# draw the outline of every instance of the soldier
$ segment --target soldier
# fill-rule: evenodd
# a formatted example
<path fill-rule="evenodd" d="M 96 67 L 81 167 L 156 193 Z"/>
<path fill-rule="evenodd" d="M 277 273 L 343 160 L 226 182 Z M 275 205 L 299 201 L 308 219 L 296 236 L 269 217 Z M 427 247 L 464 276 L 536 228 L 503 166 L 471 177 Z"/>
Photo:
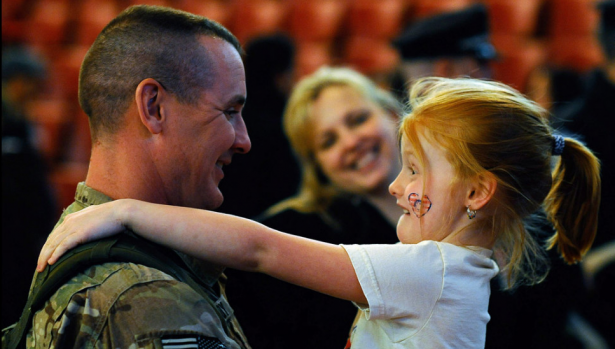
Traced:
<path fill-rule="evenodd" d="M 128 8 L 105 27 L 88 52 L 82 64 L 79 80 L 79 101 L 90 122 L 93 146 L 87 179 L 78 185 L 74 203 L 68 207 L 63 215 L 115 199 L 134 198 L 157 203 L 213 210 L 224 201 L 218 185 L 224 176 L 223 167 L 230 164 L 233 154 L 249 152 L 251 145 L 241 113 L 246 97 L 245 76 L 239 41 L 222 26 L 205 18 L 169 8 L 142 5 Z M 159 348 L 170 344 L 193 343 L 193 347 L 250 348 L 217 284 L 224 279 L 222 266 L 195 263 L 182 256 L 204 283 L 218 292 L 209 301 L 193 288 L 156 269 L 139 264 L 111 262 L 95 265 L 76 275 L 64 285 L 35 313 L 26 345 L 31 348 L 103 347 L 108 348 Z M 222 319 L 213 307 L 221 304 L 226 316 Z"/>
<path fill-rule="evenodd" d="M 465 75 L 477 78 L 487 78 L 491 76 L 488 62 L 496 57 L 496 51 L 488 38 L 488 15 L 486 7 L 482 4 L 477 4 L 462 10 L 440 14 L 420 20 L 408 27 L 393 43 L 398 50 L 403 60 L 402 65 L 402 70 L 406 80 L 411 81 L 427 76 L 457 77 L 461 75 Z"/>

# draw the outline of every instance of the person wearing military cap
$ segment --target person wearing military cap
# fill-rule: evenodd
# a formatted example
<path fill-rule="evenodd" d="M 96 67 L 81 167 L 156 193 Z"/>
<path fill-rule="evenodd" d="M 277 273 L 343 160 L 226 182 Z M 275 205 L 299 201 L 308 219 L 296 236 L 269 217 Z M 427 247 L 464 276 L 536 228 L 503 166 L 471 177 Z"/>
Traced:
<path fill-rule="evenodd" d="M 407 81 L 415 80 L 422 77 L 435 75 L 449 77 L 455 77 L 465 75 L 477 78 L 489 78 L 491 74 L 487 63 L 496 57 L 496 50 L 488 39 L 488 16 L 486 7 L 482 4 L 477 4 L 462 10 L 444 13 L 423 19 L 413 24 L 404 30 L 402 34 L 393 41 L 393 46 L 397 48 L 403 61 L 402 68 Z"/>

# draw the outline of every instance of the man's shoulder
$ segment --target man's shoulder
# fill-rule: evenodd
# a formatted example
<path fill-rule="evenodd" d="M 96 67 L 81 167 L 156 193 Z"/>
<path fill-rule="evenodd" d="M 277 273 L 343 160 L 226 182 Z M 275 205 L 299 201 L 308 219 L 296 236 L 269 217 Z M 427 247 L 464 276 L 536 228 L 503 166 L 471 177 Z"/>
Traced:
<path fill-rule="evenodd" d="M 87 343 L 104 343 L 107 337 L 118 343 L 131 343 L 135 340 L 134 336 L 158 332 L 164 329 L 180 330 L 193 325 L 193 331 L 203 332 L 199 325 L 199 319 L 207 314 L 213 319 L 214 310 L 203 300 L 203 296 L 184 283 L 157 269 L 132 263 L 117 263 L 113 262 L 93 266 L 76 275 L 57 290 L 34 316 L 32 331 L 29 336 L 29 342 L 53 341 L 57 345 L 81 346 Z M 209 335 L 216 337 L 223 335 L 225 331 L 215 328 Z"/>
<path fill-rule="evenodd" d="M 78 273 L 56 291 L 45 304 L 44 308 L 35 315 L 35 326 L 41 321 L 57 321 L 67 308 L 76 295 L 82 294 L 87 295 L 90 307 L 92 301 L 106 305 L 104 309 L 97 309 L 104 315 L 114 304 L 117 297 L 129 289 L 143 283 L 159 281 L 175 281 L 172 277 L 158 270 L 141 265 L 130 263 L 119 263 L 111 262 L 92 266 L 82 272 Z"/>
<path fill-rule="evenodd" d="M 88 289 L 92 292 L 97 292 L 96 288 L 104 287 L 113 287 L 119 289 L 127 289 L 135 285 L 146 282 L 176 280 L 164 272 L 146 266 L 131 263 L 117 262 L 109 262 L 107 263 L 92 266 L 82 272 L 78 273 L 65 284 L 61 286 L 55 294 L 50 298 L 60 304 L 60 301 L 66 298 L 70 298 L 75 293 Z"/>

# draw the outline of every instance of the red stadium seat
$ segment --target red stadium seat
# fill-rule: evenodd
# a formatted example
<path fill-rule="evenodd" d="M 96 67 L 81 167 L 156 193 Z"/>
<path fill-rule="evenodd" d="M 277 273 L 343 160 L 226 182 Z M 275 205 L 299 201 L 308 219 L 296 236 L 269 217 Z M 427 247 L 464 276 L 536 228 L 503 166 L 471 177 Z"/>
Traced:
<path fill-rule="evenodd" d="M 289 26 L 290 35 L 299 41 L 331 41 L 339 34 L 347 9 L 347 5 L 345 1 L 337 0 L 295 0 L 290 3 Z"/>
<path fill-rule="evenodd" d="M 491 39 L 499 55 L 499 59 L 491 62 L 493 70 L 494 79 L 509 85 L 523 92 L 526 87 L 530 73 L 537 67 L 543 65 L 547 56 L 545 47 L 542 43 L 525 38 L 521 36 L 509 35 L 492 35 Z"/>
<path fill-rule="evenodd" d="M 77 99 L 78 90 L 78 81 L 80 66 L 90 46 L 84 45 L 77 45 L 68 47 L 61 51 L 61 54 L 57 56 L 52 65 L 53 69 L 57 72 L 57 76 L 60 80 L 59 84 L 67 98 Z"/>
<path fill-rule="evenodd" d="M 174 3 L 172 1 L 168 0 L 128 0 L 127 6 L 136 5 L 149 5 L 166 6 L 170 6 L 172 7 Z"/>
<path fill-rule="evenodd" d="M 185 11 L 206 17 L 228 27 L 232 24 L 232 22 L 234 7 L 233 2 L 221 0 L 180 0 L 175 3 L 177 8 Z"/>
<path fill-rule="evenodd" d="M 389 39 L 397 35 L 401 29 L 402 22 L 405 8 L 405 0 L 384 0 L 380 1 L 370 0 L 352 0 L 349 7 L 348 16 L 348 23 L 347 30 L 349 35 L 370 37 L 384 39 Z"/>
<path fill-rule="evenodd" d="M 563 36 L 574 35 L 593 35 L 597 26 L 599 15 L 596 5 L 596 1 L 582 0 L 557 0 L 549 2 L 550 20 L 550 26 L 549 30 L 551 35 L 556 36 L 565 35 Z"/>
<path fill-rule="evenodd" d="M 28 20 L 25 28 L 24 39 L 28 44 L 39 47 L 44 46 L 57 46 L 64 43 L 67 38 L 67 26 L 69 22 L 70 8 L 70 2 L 62 0 L 41 0 L 36 3 Z"/>
<path fill-rule="evenodd" d="M 534 0 L 488 0 L 486 3 L 488 9 L 490 20 L 490 31 L 493 33 L 511 34 L 526 35 L 530 35 L 535 31 L 537 23 L 541 2 Z"/>
<path fill-rule="evenodd" d="M 446 12 L 456 11 L 464 8 L 468 6 L 473 4 L 474 2 L 470 0 L 440 0 L 436 1 L 432 0 L 419 0 L 412 2 L 412 16 L 415 18 L 422 18 L 427 17 Z"/>
<path fill-rule="evenodd" d="M 304 42 L 299 42 L 297 46 L 296 61 L 296 65 L 297 79 L 316 71 L 320 67 L 326 65 L 332 65 L 333 61 L 329 45 L 324 43 Z"/>
<path fill-rule="evenodd" d="M 117 4 L 111 0 L 102 1 L 96 0 L 87 0 L 79 2 L 78 13 L 76 20 L 78 28 L 76 42 L 81 45 L 91 45 L 102 30 L 109 22 L 119 14 L 121 10 Z"/>
<path fill-rule="evenodd" d="M 599 66 L 604 63 L 604 56 L 600 46 L 594 35 L 562 35 L 551 38 L 549 46 L 549 60 L 553 65 L 564 68 L 569 68 L 581 72 L 585 72 Z"/>
<path fill-rule="evenodd" d="M 346 43 L 344 57 L 344 63 L 367 75 L 389 72 L 396 68 L 400 61 L 400 57 L 397 51 L 390 44 L 388 40 L 383 40 L 364 37 L 350 37 Z"/>
<path fill-rule="evenodd" d="M 28 110 L 36 135 L 37 145 L 47 163 L 52 166 L 59 157 L 62 143 L 63 130 L 67 123 L 67 104 L 62 98 L 54 98 L 52 99 L 40 99 L 32 102 Z"/>
<path fill-rule="evenodd" d="M 270 34 L 284 30 L 284 23 L 286 12 L 286 3 L 274 0 L 239 0 L 235 5 L 235 10 L 233 16 L 234 20 L 229 24 L 229 28 L 242 43 L 246 43 L 252 38 L 262 35 Z"/>

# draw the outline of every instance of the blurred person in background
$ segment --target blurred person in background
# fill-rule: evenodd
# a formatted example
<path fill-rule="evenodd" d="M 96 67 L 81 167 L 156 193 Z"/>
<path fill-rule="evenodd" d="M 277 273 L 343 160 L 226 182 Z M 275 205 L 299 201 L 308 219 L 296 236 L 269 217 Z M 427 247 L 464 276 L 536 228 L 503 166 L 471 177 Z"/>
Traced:
<path fill-rule="evenodd" d="M 23 47 L 3 48 L 2 57 L 2 305 L 2 327 L 8 326 L 18 318 L 26 302 L 28 291 L 31 281 L 30 271 L 34 268 L 36 257 L 55 222 L 57 212 L 53 193 L 47 178 L 47 165 L 36 144 L 36 135 L 28 114 L 29 103 L 36 99 L 41 92 L 46 75 L 45 65 L 42 59 Z"/>
<path fill-rule="evenodd" d="M 400 169 L 396 126 L 403 109 L 396 99 L 360 73 L 349 69 L 324 67 L 300 81 L 292 92 L 284 114 L 284 128 L 303 171 L 298 194 L 275 205 L 259 217 L 260 222 L 270 227 L 296 235 L 336 244 L 385 244 L 398 242 L 395 228 L 399 215 L 399 210 L 387 189 Z M 265 275 L 233 271 L 229 275 L 228 295 L 252 345 L 256 348 L 343 348 L 349 334 L 348 324 L 356 317 L 357 309 L 350 303 L 282 282 Z"/>
<path fill-rule="evenodd" d="M 396 80 L 407 86 L 417 79 L 428 76 L 452 77 L 467 76 L 475 78 L 489 78 L 493 75 L 489 66 L 489 61 L 495 59 L 497 55 L 494 47 L 488 39 L 489 30 L 487 7 L 483 4 L 477 4 L 458 11 L 447 12 L 422 19 L 408 26 L 393 42 L 393 46 L 397 48 L 402 58 L 401 69 L 401 79 Z M 408 90 L 400 86 L 396 86 L 396 90 Z"/>
<path fill-rule="evenodd" d="M 615 1 L 609 0 L 597 3 L 600 14 L 600 20 L 597 36 L 603 50 L 606 61 L 603 66 L 591 72 L 586 78 L 582 96 L 559 114 L 567 131 L 580 136 L 591 150 L 595 152 L 601 162 L 603 178 L 609 179 L 602 184 L 600 213 L 601 217 L 598 223 L 598 231 L 593 249 L 588 255 L 588 260 L 583 263 L 584 276 L 589 286 L 590 302 L 581 312 L 605 336 L 610 346 L 615 348 L 615 301 L 613 296 L 615 292 L 615 218 L 615 183 L 611 180 L 615 178 L 615 138 L 612 134 L 612 127 L 615 114 Z"/>
<path fill-rule="evenodd" d="M 527 92 L 528 97 L 536 102 L 546 109 L 550 111 L 552 127 L 559 130 L 562 126 L 562 122 L 558 117 L 562 110 L 566 110 L 574 100 L 582 95 L 583 89 L 583 79 L 582 74 L 574 70 L 567 68 L 558 68 L 541 65 L 532 71 L 528 76 L 527 86 L 523 89 Z"/>
<path fill-rule="evenodd" d="M 262 213 L 274 204 L 296 193 L 300 175 L 299 168 L 282 127 L 282 117 L 287 100 L 295 80 L 295 45 L 289 37 L 282 34 L 257 37 L 246 44 L 244 61 L 246 72 L 246 84 L 249 98 L 242 112 L 248 129 L 253 146 L 250 153 L 233 161 L 233 165 L 225 171 L 225 178 L 220 184 L 221 191 L 225 194 L 225 199 L 219 211 L 250 218 Z M 275 191 L 271 190 L 275 186 Z"/>

